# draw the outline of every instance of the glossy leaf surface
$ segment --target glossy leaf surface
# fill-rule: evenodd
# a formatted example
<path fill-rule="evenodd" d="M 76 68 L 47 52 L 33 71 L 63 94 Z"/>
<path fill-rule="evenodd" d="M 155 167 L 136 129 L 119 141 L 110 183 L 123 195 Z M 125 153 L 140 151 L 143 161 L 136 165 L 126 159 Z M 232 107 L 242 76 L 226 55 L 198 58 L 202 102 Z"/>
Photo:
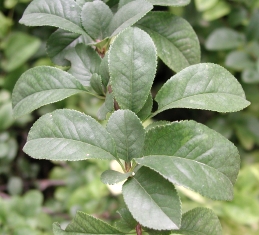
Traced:
<path fill-rule="evenodd" d="M 65 30 L 80 34 L 85 34 L 84 30 L 81 27 L 81 22 L 80 18 L 81 10 L 80 6 L 73 0 L 33 0 L 26 9 L 23 16 L 19 22 L 28 26 L 53 26 L 58 27 Z"/>
<path fill-rule="evenodd" d="M 42 106 L 47 104 L 56 102 L 66 98 L 70 96 L 86 90 L 73 76 L 66 72 L 56 68 L 44 66 L 33 68 L 25 72 L 19 79 L 14 88 L 12 97 L 14 117 L 18 117 L 31 112 L 36 109 Z"/>
<path fill-rule="evenodd" d="M 82 24 L 84 28 L 88 35 L 96 41 L 97 40 L 101 40 L 108 36 L 107 33 L 107 29 L 110 22 L 113 17 L 113 14 L 109 7 L 103 2 L 101 1 L 96 1 L 92 2 L 89 2 L 83 5 L 81 20 L 82 18 Z"/>
<path fill-rule="evenodd" d="M 62 110 L 58 110 L 43 116 L 35 122 L 29 133 L 27 142 L 25 145 L 23 150 L 29 155 L 34 158 L 40 159 L 59 160 L 66 161 L 64 160 L 73 161 L 93 158 L 102 159 L 113 159 L 116 154 L 114 143 L 111 137 L 104 127 L 91 117 L 77 111 L 65 109 Z"/>
<path fill-rule="evenodd" d="M 200 48 L 198 39 L 194 31 L 191 26 L 187 21 L 182 18 L 175 16 L 170 13 L 166 12 L 149 12 L 139 23 L 138 21 L 137 26 L 146 31 L 152 38 L 157 48 L 158 55 L 168 67 L 177 72 L 190 65 L 195 64 L 200 62 Z"/>
<path fill-rule="evenodd" d="M 94 50 L 94 49 L 89 46 L 83 45 L 84 44 L 80 44 L 75 47 L 76 48 L 70 49 L 65 58 L 71 62 L 71 68 L 67 71 L 70 73 L 74 76 L 85 86 L 89 86 L 90 84 L 90 80 L 93 74 L 98 72 L 99 66 L 101 62 L 101 58 L 99 56 Z"/>
<path fill-rule="evenodd" d="M 180 230 L 176 231 L 172 231 L 171 235 L 172 234 L 191 235 L 222 235 L 222 230 L 220 222 L 217 216 L 210 209 L 206 208 L 196 208 L 194 209 L 189 211 L 184 214 L 183 213 L 182 224 Z"/>
<path fill-rule="evenodd" d="M 141 224 L 146 227 L 150 228 L 154 228 L 160 230 L 178 229 L 180 227 L 181 215 L 181 205 L 179 197 L 173 185 L 170 183 L 157 173 L 143 166 L 141 169 L 137 171 L 136 175 L 125 182 L 123 186 L 123 194 L 125 202 L 129 210 L 135 219 Z"/>
<path fill-rule="evenodd" d="M 174 108 L 186 108 L 210 110 L 220 112 L 234 112 L 246 108 L 250 103 L 245 98 L 245 94 L 241 86 L 237 80 L 232 74 L 222 67 L 218 65 L 209 63 L 201 63 L 201 64 L 189 66 L 174 76 L 165 83 L 159 91 L 155 99 L 158 103 L 158 113 L 164 110 Z"/>
<path fill-rule="evenodd" d="M 86 214 L 82 212 L 77 212 L 77 213 L 73 221 L 67 226 L 65 230 L 61 229 L 59 224 L 58 223 L 54 223 L 53 225 L 53 229 L 54 235 L 94 235 L 94 234 L 98 235 L 102 234 L 103 235 L 107 235 L 112 234 L 119 235 L 123 234 L 122 232 L 115 228 L 105 222 Z"/>
<path fill-rule="evenodd" d="M 153 8 L 152 4 L 151 4 L 145 0 L 133 0 L 119 9 L 115 14 L 109 25 L 109 35 L 114 36 L 118 34 L 118 33 L 131 26 L 139 20 Z"/>
<path fill-rule="evenodd" d="M 128 110 L 118 110 L 112 114 L 107 124 L 107 130 L 113 138 L 116 144 L 117 154 L 118 158 L 122 159 L 127 162 L 129 162 L 134 158 L 142 157 L 141 156 L 143 149 L 145 137 L 145 132 L 141 122 L 137 116 L 132 112 Z"/>
<path fill-rule="evenodd" d="M 146 134 L 144 153 L 144 157 L 135 160 L 140 164 L 147 166 L 158 172 L 171 182 L 191 189 L 207 197 L 218 200 L 231 200 L 233 195 L 233 185 L 238 174 L 240 161 L 237 149 L 231 142 L 216 132 L 201 124 L 191 121 L 185 121 L 181 122 L 176 122 L 167 125 L 155 127 L 149 130 Z"/>
<path fill-rule="evenodd" d="M 58 29 L 51 35 L 47 42 L 47 51 L 48 55 L 55 64 L 63 66 L 68 66 L 70 65 L 69 61 L 64 58 L 69 50 L 70 49 L 76 46 L 77 44 L 82 43 L 87 44 L 92 42 L 92 41 L 90 37 L 86 35 L 79 35 L 81 34 L 74 33 L 60 29 Z"/>
<path fill-rule="evenodd" d="M 150 93 L 150 91 L 155 75 L 157 62 L 156 57 L 156 50 L 152 40 L 147 33 L 137 28 L 129 28 L 120 34 L 115 40 L 110 49 L 109 58 L 109 65 L 112 89 L 116 100 L 122 109 L 129 109 L 136 113 L 139 112 L 144 105 Z"/>

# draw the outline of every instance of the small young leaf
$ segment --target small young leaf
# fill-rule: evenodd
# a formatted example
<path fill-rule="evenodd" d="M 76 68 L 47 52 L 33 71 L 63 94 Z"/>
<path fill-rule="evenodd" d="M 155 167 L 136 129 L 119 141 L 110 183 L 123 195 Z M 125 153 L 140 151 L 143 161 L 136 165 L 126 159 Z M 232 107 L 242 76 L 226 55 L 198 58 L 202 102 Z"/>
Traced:
<path fill-rule="evenodd" d="M 125 182 L 123 186 L 123 196 L 129 210 L 135 219 L 142 225 L 149 228 L 160 230 L 179 229 L 181 221 L 181 205 L 179 197 L 176 190 L 174 186 L 157 173 L 143 166 L 141 169 L 137 171 L 136 175 Z"/>
<path fill-rule="evenodd" d="M 231 200 L 233 193 L 233 188 L 239 169 L 240 160 L 238 152 L 235 146 L 223 136 L 203 125 L 192 121 L 184 121 L 151 128 L 146 134 L 144 153 L 145 157 L 141 158 L 135 159 L 139 164 L 147 166 L 158 172 L 166 178 L 172 183 L 184 186 L 193 190 L 207 197 L 218 200 Z"/>
<path fill-rule="evenodd" d="M 53 225 L 53 229 L 54 235 L 101 235 L 99 234 L 107 235 L 112 234 L 116 235 L 120 235 L 124 234 L 124 233 L 113 227 L 105 222 L 86 214 L 82 212 L 77 212 L 76 216 L 75 217 L 71 223 L 67 226 L 65 230 L 61 229 L 59 224 L 58 223 L 54 223 Z"/>
<path fill-rule="evenodd" d="M 232 74 L 222 67 L 218 65 L 209 63 L 201 63 L 201 64 L 189 66 L 174 76 L 165 83 L 159 91 L 155 99 L 158 103 L 158 113 L 171 108 L 183 108 L 202 109 L 220 112 L 234 112 L 246 108 L 250 103 L 245 98 L 245 94 L 241 86 L 237 80 Z"/>
<path fill-rule="evenodd" d="M 213 211 L 207 208 L 196 208 L 194 209 L 189 211 L 184 214 L 183 213 L 182 224 L 180 230 L 173 231 L 172 230 L 170 234 L 189 235 L 199 234 L 210 235 L 222 235 L 222 228 L 220 222 L 218 218 L 213 212 Z"/>
<path fill-rule="evenodd" d="M 188 5 L 190 2 L 190 0 L 147 0 L 154 5 L 167 6 L 172 6 L 176 7 Z"/>
<path fill-rule="evenodd" d="M 101 181 L 105 184 L 112 185 L 123 181 L 127 179 L 132 173 L 130 172 L 126 173 L 122 173 L 117 171 L 111 170 L 107 170 L 103 172 L 101 176 Z"/>
<path fill-rule="evenodd" d="M 80 44 L 66 53 L 68 54 L 64 57 L 71 62 L 71 68 L 67 71 L 76 77 L 84 86 L 89 86 L 90 84 L 90 80 L 93 74 L 98 72 L 99 66 L 101 62 L 101 58 L 99 56 L 90 46 L 82 45 L 84 44 Z"/>
<path fill-rule="evenodd" d="M 119 9 L 115 14 L 109 25 L 109 30 L 108 28 L 109 35 L 114 36 L 118 34 L 118 33 L 131 26 L 139 20 L 147 13 L 152 10 L 153 6 L 148 2 L 145 0 L 133 0 Z"/>
<path fill-rule="evenodd" d="M 129 109 L 137 114 L 142 109 L 150 93 L 150 91 L 155 75 L 157 62 L 156 53 L 156 49 L 152 40 L 148 34 L 137 28 L 129 28 L 123 32 L 116 38 L 109 51 L 109 65 L 112 89 L 116 100 L 122 109 Z"/>
<path fill-rule="evenodd" d="M 151 94 L 148 97 L 148 98 L 146 102 L 142 108 L 137 114 L 137 115 L 141 120 L 145 120 L 151 113 L 153 105 L 153 100 Z"/>
<path fill-rule="evenodd" d="M 87 44 L 92 42 L 92 39 L 88 36 L 86 34 L 82 35 L 70 32 L 60 29 L 58 29 L 51 35 L 47 42 L 47 51 L 48 55 L 55 64 L 63 66 L 68 66 L 71 64 L 65 58 L 67 52 L 70 48 L 74 48 L 76 45 L 80 43 Z"/>
<path fill-rule="evenodd" d="M 101 1 L 96 1 L 92 2 L 89 2 L 84 4 L 81 15 L 82 23 L 83 26 L 86 31 L 90 37 L 92 37 L 95 41 L 97 40 L 101 40 L 107 37 L 107 29 L 110 22 L 113 17 L 113 14 L 109 7 L 103 2 Z"/>
<path fill-rule="evenodd" d="M 102 60 L 100 66 L 99 65 L 99 70 L 98 74 L 100 74 L 102 79 L 102 82 L 105 87 L 108 85 L 110 78 L 109 70 L 108 59 L 108 53 L 107 53 Z"/>
<path fill-rule="evenodd" d="M 106 159 L 111 160 L 116 156 L 116 152 L 114 142 L 112 138 L 105 128 L 94 119 L 77 111 L 69 110 L 63 109 L 65 110 L 57 110 L 49 114 L 43 116 L 35 122 L 29 133 L 27 142 L 25 145 L 23 150 L 29 155 L 34 158 L 40 159 L 59 160 L 66 161 L 64 160 L 73 161 L 95 158 L 96 159 Z"/>
<path fill-rule="evenodd" d="M 116 222 L 116 227 L 120 229 L 120 230 L 125 232 L 126 233 L 131 232 L 129 231 L 134 230 L 137 225 L 137 221 L 133 218 L 130 212 L 127 208 L 121 208 L 118 212 L 121 217 L 121 219 L 120 220 Z"/>
<path fill-rule="evenodd" d="M 158 55 L 168 67 L 177 72 L 190 65 L 195 64 L 200 62 L 200 49 L 199 42 L 198 38 L 190 24 L 182 18 L 175 16 L 168 12 L 150 12 L 142 19 L 137 23 L 137 26 L 146 31 L 150 35 L 154 42 L 157 48 Z"/>
<path fill-rule="evenodd" d="M 95 73 L 94 73 L 91 78 L 90 80 L 90 84 L 92 88 L 97 94 L 101 95 L 105 94 L 104 93 L 102 82 L 101 76 Z"/>
<path fill-rule="evenodd" d="M 142 152 L 144 144 L 145 136 L 145 132 L 141 122 L 137 116 L 132 112 L 128 110 L 118 110 L 112 114 L 107 124 L 107 130 L 113 138 L 116 144 L 117 150 L 117 154 L 118 158 L 122 159 L 127 162 L 130 162 L 133 158 L 137 158 L 141 157 Z"/>
<path fill-rule="evenodd" d="M 106 96 L 105 101 L 98 111 L 98 119 L 101 120 L 105 120 L 108 113 L 112 113 L 114 110 L 114 99 L 112 93 L 107 92 Z"/>
<path fill-rule="evenodd" d="M 81 10 L 80 6 L 73 0 L 58 0 L 52 1 L 54 0 L 33 0 L 26 9 L 23 16 L 19 22 L 28 26 L 47 26 L 45 25 L 51 26 L 58 27 L 65 30 L 80 34 L 85 34 L 85 33 L 81 26 L 81 22 L 80 18 Z"/>
<path fill-rule="evenodd" d="M 205 45 L 208 50 L 227 50 L 236 48 L 245 43 L 245 39 L 243 34 L 241 34 L 234 30 L 229 28 L 218 28 L 211 33 L 208 38 Z"/>
<path fill-rule="evenodd" d="M 47 104 L 56 102 L 66 98 L 70 96 L 86 90 L 73 76 L 66 72 L 56 68 L 52 67 L 43 66 L 41 67 L 36 67 L 29 70 L 24 73 L 17 82 L 14 88 L 12 97 L 13 109 L 14 116 L 17 117 L 27 114 L 40 107 Z"/>

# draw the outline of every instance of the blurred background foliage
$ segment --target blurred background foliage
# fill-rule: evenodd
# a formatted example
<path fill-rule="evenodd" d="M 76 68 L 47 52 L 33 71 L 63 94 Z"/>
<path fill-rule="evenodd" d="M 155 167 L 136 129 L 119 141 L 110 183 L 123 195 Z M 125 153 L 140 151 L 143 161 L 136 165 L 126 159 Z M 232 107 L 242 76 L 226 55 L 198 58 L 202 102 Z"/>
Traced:
<path fill-rule="evenodd" d="M 43 65 L 54 66 L 47 56 L 45 49 L 47 39 L 55 29 L 50 27 L 32 28 L 17 24 L 30 0 L 0 0 L 0 7 L 0 235 L 51 235 L 51 224 L 55 221 L 59 221 L 65 227 L 78 209 L 113 223 L 118 217 L 116 210 L 124 203 L 117 188 L 108 188 L 100 182 L 100 174 L 108 168 L 117 168 L 112 163 L 101 161 L 63 162 L 55 162 L 34 160 L 24 154 L 22 148 L 26 140 L 28 131 L 33 122 L 42 115 L 57 108 L 72 108 L 86 113 L 94 117 L 102 103 L 95 98 L 80 94 L 54 104 L 48 105 L 18 120 L 12 119 L 11 98 L 11 93 L 16 81 L 23 72 L 32 67 Z M 193 192 L 179 187 L 180 194 L 183 201 L 183 212 L 198 206 L 210 207 L 220 216 L 225 235 L 259 235 L 259 229 L 259 28 L 259 0 L 193 0 L 191 4 L 183 8 L 173 8 L 157 7 L 156 10 L 167 10 L 186 19 L 192 25 L 200 40 L 202 53 L 202 62 L 211 62 L 219 64 L 229 70 L 240 81 L 251 104 L 248 108 L 238 113 L 226 114 L 197 110 L 176 109 L 163 112 L 156 117 L 157 120 L 167 120 L 171 121 L 187 119 L 192 119 L 205 124 L 219 132 L 233 142 L 239 149 L 241 157 L 241 168 L 235 188 L 235 196 L 232 202 L 221 202 L 209 200 Z M 173 73 L 159 60 L 158 72 L 154 85 L 153 94 Z"/>

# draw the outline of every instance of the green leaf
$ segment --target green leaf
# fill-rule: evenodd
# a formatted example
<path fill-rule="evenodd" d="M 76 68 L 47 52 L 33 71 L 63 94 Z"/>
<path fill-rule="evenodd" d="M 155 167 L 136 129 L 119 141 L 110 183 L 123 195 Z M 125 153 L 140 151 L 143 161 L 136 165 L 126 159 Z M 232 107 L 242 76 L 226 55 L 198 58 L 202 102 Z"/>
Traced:
<path fill-rule="evenodd" d="M 94 73 L 91 78 L 90 80 L 90 84 L 92 88 L 96 93 L 100 95 L 104 95 L 104 92 L 102 82 L 101 76 L 95 73 Z"/>
<path fill-rule="evenodd" d="M 28 26 L 51 26 L 58 27 L 65 30 L 80 34 L 85 34 L 84 30 L 81 27 L 81 19 L 80 21 L 81 7 L 73 0 L 54 0 L 56 1 L 48 0 L 33 0 L 29 5 L 24 12 L 23 16 L 19 22 Z"/>
<path fill-rule="evenodd" d="M 82 20 L 82 25 L 89 36 L 91 36 L 95 41 L 97 40 L 101 40 L 107 37 L 107 29 L 109 24 L 113 17 L 113 14 L 109 7 L 103 2 L 101 1 L 93 1 L 95 2 L 91 2 L 85 3 L 83 7 L 81 16 Z"/>
<path fill-rule="evenodd" d="M 245 98 L 245 94 L 240 84 L 232 74 L 222 67 L 218 65 L 210 63 L 203 63 L 191 66 L 182 70 L 182 71 L 175 75 L 166 82 L 159 91 L 155 99 L 158 103 L 158 113 L 171 108 L 181 108 L 202 109 L 220 112 L 234 112 L 246 108 L 250 103 Z"/>
<path fill-rule="evenodd" d="M 12 114 L 12 106 L 11 101 L 9 101 L 2 104 L 0 102 L 0 131 L 6 130 L 7 129 L 13 124 L 14 120 Z"/>
<path fill-rule="evenodd" d="M 195 0 L 194 3 L 195 1 L 195 5 L 198 11 L 204 11 L 209 9 L 213 7 L 219 0 Z"/>
<path fill-rule="evenodd" d="M 118 34 L 118 33 L 131 26 L 139 20 L 147 13 L 152 10 L 153 6 L 148 2 L 145 0 L 133 0 L 119 9 L 115 14 L 110 23 L 108 29 L 109 35 L 114 36 Z"/>
<path fill-rule="evenodd" d="M 124 173 L 119 172 L 117 171 L 111 170 L 107 170 L 103 172 L 101 176 L 101 181 L 105 184 L 111 185 L 116 184 L 125 180 L 132 174 L 132 172 Z"/>
<path fill-rule="evenodd" d="M 219 50 L 228 50 L 236 48 L 244 44 L 245 40 L 244 37 L 244 35 L 232 29 L 223 27 L 215 30 L 211 33 L 206 41 L 205 46 L 208 50 L 216 51 Z"/>
<path fill-rule="evenodd" d="M 53 229 L 54 235 L 94 235 L 94 234 L 98 235 L 102 234 L 103 235 L 107 235 L 111 234 L 120 235 L 124 233 L 115 228 L 105 222 L 86 214 L 82 212 L 77 212 L 76 216 L 75 217 L 71 223 L 67 226 L 65 230 L 61 229 L 59 224 L 58 223 L 54 223 L 53 225 Z"/>
<path fill-rule="evenodd" d="M 101 120 L 105 120 L 108 113 L 112 113 L 114 110 L 114 99 L 112 93 L 107 92 L 105 100 L 103 104 L 98 111 L 98 119 Z"/>
<path fill-rule="evenodd" d="M 70 48 L 74 48 L 76 45 L 80 43 L 87 44 L 92 42 L 91 38 L 85 34 L 83 35 L 78 34 L 70 32 L 60 29 L 58 29 L 51 35 L 47 42 L 47 51 L 48 55 L 55 64 L 63 66 L 68 66 L 71 64 L 65 58 L 66 54 Z"/>
<path fill-rule="evenodd" d="M 141 120 L 145 120 L 151 113 L 153 105 L 153 100 L 151 94 L 148 97 L 148 98 L 146 102 L 142 108 L 137 114 L 137 115 Z"/>
<path fill-rule="evenodd" d="M 110 78 L 109 70 L 108 59 L 108 53 L 106 53 L 106 54 L 102 60 L 100 66 L 99 65 L 99 70 L 98 74 L 100 74 L 102 79 L 102 82 L 105 87 L 108 85 Z"/>
<path fill-rule="evenodd" d="M 122 231 L 126 233 L 131 232 L 129 231 L 134 230 L 137 225 L 137 221 L 133 218 L 130 212 L 127 208 L 122 208 L 117 211 L 121 217 L 122 218 L 118 221 L 116 221 L 116 227 L 120 229 Z"/>
<path fill-rule="evenodd" d="M 232 10 L 230 6 L 227 2 L 223 1 L 218 1 L 213 7 L 205 11 L 202 16 L 203 16 L 204 19 L 208 21 L 212 21 L 220 18 L 224 16 L 229 14 L 231 11 Z"/>
<path fill-rule="evenodd" d="M 109 65 L 112 89 L 116 100 L 122 109 L 129 109 L 136 113 L 140 111 L 144 105 L 150 93 L 150 91 L 155 75 L 157 63 L 156 54 L 156 49 L 152 40 L 147 33 L 137 28 L 129 28 L 123 32 L 116 38 L 109 51 Z"/>
<path fill-rule="evenodd" d="M 141 169 L 137 171 L 136 175 L 125 182 L 123 186 L 123 196 L 129 210 L 134 218 L 142 225 L 149 228 L 160 230 L 179 229 L 181 221 L 181 205 L 179 197 L 176 190 L 174 186 L 157 173 L 143 166 Z"/>
<path fill-rule="evenodd" d="M 56 68 L 52 67 L 43 66 L 41 67 L 36 67 L 26 71 L 20 78 L 17 82 L 14 88 L 12 97 L 13 109 L 13 113 L 16 118 L 31 112 L 36 109 L 42 106 L 47 104 L 56 102 L 83 91 L 86 91 L 84 87 L 71 75 L 66 72 Z"/>
<path fill-rule="evenodd" d="M 8 72 L 15 70 L 17 68 L 25 63 L 30 57 L 36 53 L 39 48 L 41 43 L 40 40 L 35 37 L 33 37 L 21 32 L 16 32 L 14 33 L 13 33 L 3 41 L 1 46 L 3 49 L 5 57 L 5 60 L 2 61 L 2 68 Z"/>
<path fill-rule="evenodd" d="M 138 117 L 132 112 L 128 110 L 118 110 L 113 113 L 108 121 L 107 126 L 107 131 L 110 133 L 116 144 L 118 158 L 122 159 L 126 162 L 130 162 L 134 158 L 142 157 L 141 156 L 144 144 L 145 136 L 145 131 Z"/>
<path fill-rule="evenodd" d="M 197 36 L 191 26 L 187 21 L 182 18 L 175 16 L 168 12 L 150 12 L 142 19 L 137 24 L 137 26 L 146 31 L 150 35 L 154 42 L 157 48 L 158 55 L 167 66 L 173 70 L 177 72 L 190 65 L 195 64 L 200 62 L 200 50 L 199 41 Z"/>
<path fill-rule="evenodd" d="M 173 230 L 171 234 L 192 235 L 222 235 L 222 230 L 220 222 L 216 215 L 213 212 L 213 211 L 207 208 L 196 208 L 194 209 L 189 211 L 184 214 L 183 213 L 182 224 L 180 230 L 174 231 Z"/>
<path fill-rule="evenodd" d="M 167 6 L 174 6 L 176 7 L 188 5 L 190 2 L 190 0 L 147 0 L 154 5 Z"/>
<path fill-rule="evenodd" d="M 242 71 L 241 77 L 243 82 L 249 84 L 258 84 L 259 82 L 259 76 L 258 69 L 253 68 L 249 68 Z"/>
<path fill-rule="evenodd" d="M 247 69 L 253 67 L 254 63 L 252 59 L 245 51 L 233 51 L 229 53 L 226 58 L 225 63 L 226 66 L 237 71 L 242 71 L 245 69 Z"/>
<path fill-rule="evenodd" d="M 89 86 L 90 84 L 90 80 L 93 74 L 98 72 L 100 63 L 101 63 L 101 59 L 98 54 L 94 51 L 94 49 L 89 46 L 83 45 L 84 44 L 79 44 L 74 48 L 69 50 L 66 55 L 65 58 L 69 61 L 71 62 L 71 68 L 67 71 L 74 76 L 85 86 Z"/>
<path fill-rule="evenodd" d="M 83 7 L 86 2 L 92 2 L 95 0 L 75 0 L 77 4 L 81 7 Z"/>
<path fill-rule="evenodd" d="M 259 10 L 257 9 L 253 14 L 251 18 L 248 27 L 247 25 L 246 34 L 249 41 L 255 40 L 253 41 L 255 41 L 259 39 L 259 33 L 257 29 L 257 27 L 259 23 Z"/>
<path fill-rule="evenodd" d="M 23 150 L 29 155 L 34 158 L 40 159 L 59 160 L 66 161 L 64 160 L 73 161 L 95 158 L 93 159 L 106 159 L 111 160 L 116 156 L 116 152 L 114 142 L 110 135 L 103 126 L 91 117 L 77 111 L 63 109 L 65 110 L 57 110 L 49 114 L 43 116 L 35 122 L 29 133 L 28 138 Z"/>
<path fill-rule="evenodd" d="M 170 121 L 160 120 L 158 121 L 156 121 L 148 125 L 145 129 L 146 132 L 153 128 L 160 126 L 164 126 L 168 124 L 172 124 L 171 123 Z"/>
<path fill-rule="evenodd" d="M 144 158 L 134 159 L 140 164 L 149 167 L 162 175 L 171 182 L 175 184 L 180 185 L 193 190 L 207 197 L 218 200 L 231 200 L 233 195 L 233 185 L 236 179 L 239 169 L 239 165 L 240 161 L 237 149 L 232 143 L 218 133 L 201 124 L 191 121 L 185 121 L 181 122 L 176 122 L 164 126 L 160 126 L 150 129 L 146 134 L 144 153 Z"/>

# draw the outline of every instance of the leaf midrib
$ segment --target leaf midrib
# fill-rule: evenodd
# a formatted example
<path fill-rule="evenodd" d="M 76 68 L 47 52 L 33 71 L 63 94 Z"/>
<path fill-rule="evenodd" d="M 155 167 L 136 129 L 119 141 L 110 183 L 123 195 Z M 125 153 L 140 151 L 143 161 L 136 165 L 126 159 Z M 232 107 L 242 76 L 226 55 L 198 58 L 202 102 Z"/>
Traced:
<path fill-rule="evenodd" d="M 173 224 L 178 228 L 178 226 L 171 220 L 170 216 L 165 213 L 161 208 L 151 196 L 140 183 L 135 177 L 132 177 L 134 181 L 135 180 L 143 190 L 151 199 L 163 213 L 165 215 L 167 216 L 165 217 L 168 217 Z M 170 209 L 169 207 L 168 209 Z"/>
<path fill-rule="evenodd" d="M 78 140 L 66 138 L 56 137 L 48 137 L 44 138 L 40 138 L 28 139 L 28 140 L 27 144 L 28 143 L 31 141 L 44 139 L 43 140 L 55 139 L 53 140 L 65 140 L 77 142 L 93 146 L 102 150 L 106 152 L 110 155 L 114 157 L 113 154 L 102 148 L 98 146 L 85 142 Z"/>
<path fill-rule="evenodd" d="M 227 93 L 225 92 L 226 93 L 222 92 L 204 92 L 206 93 L 202 93 L 188 96 L 175 100 L 163 106 L 161 110 L 157 110 L 160 111 L 161 111 L 167 108 L 172 104 L 182 100 L 197 96 L 212 94 L 214 95 L 217 94 L 222 95 L 237 96 L 239 98 L 245 99 L 244 98 L 239 96 L 240 95 Z"/>
<path fill-rule="evenodd" d="M 38 91 L 27 96 L 26 96 L 19 100 L 19 102 L 18 102 L 13 106 L 16 107 L 18 105 L 26 99 L 36 94 L 38 94 L 50 91 L 65 90 L 63 91 L 68 90 L 74 90 L 80 92 L 86 91 L 85 89 L 75 88 L 57 88 L 53 89 L 47 89 L 42 91 Z M 67 96 L 69 96 L 68 94 Z"/>
<path fill-rule="evenodd" d="M 191 159 L 184 158 L 182 157 L 167 155 L 161 155 L 155 154 L 157 155 L 151 155 L 145 156 L 142 158 L 146 157 L 149 158 L 147 157 L 154 156 L 163 156 L 172 158 L 183 159 L 187 161 L 194 162 L 198 163 L 200 165 L 204 165 L 209 168 L 215 170 L 227 178 L 230 182 L 233 187 L 233 184 L 229 177 L 222 172 L 218 170 L 219 169 L 213 167 L 201 162 Z M 147 166 L 152 169 L 158 173 L 162 176 L 164 177 L 161 173 L 151 167 Z M 184 187 L 186 187 L 185 185 Z M 192 188 L 191 190 L 193 190 Z"/>

